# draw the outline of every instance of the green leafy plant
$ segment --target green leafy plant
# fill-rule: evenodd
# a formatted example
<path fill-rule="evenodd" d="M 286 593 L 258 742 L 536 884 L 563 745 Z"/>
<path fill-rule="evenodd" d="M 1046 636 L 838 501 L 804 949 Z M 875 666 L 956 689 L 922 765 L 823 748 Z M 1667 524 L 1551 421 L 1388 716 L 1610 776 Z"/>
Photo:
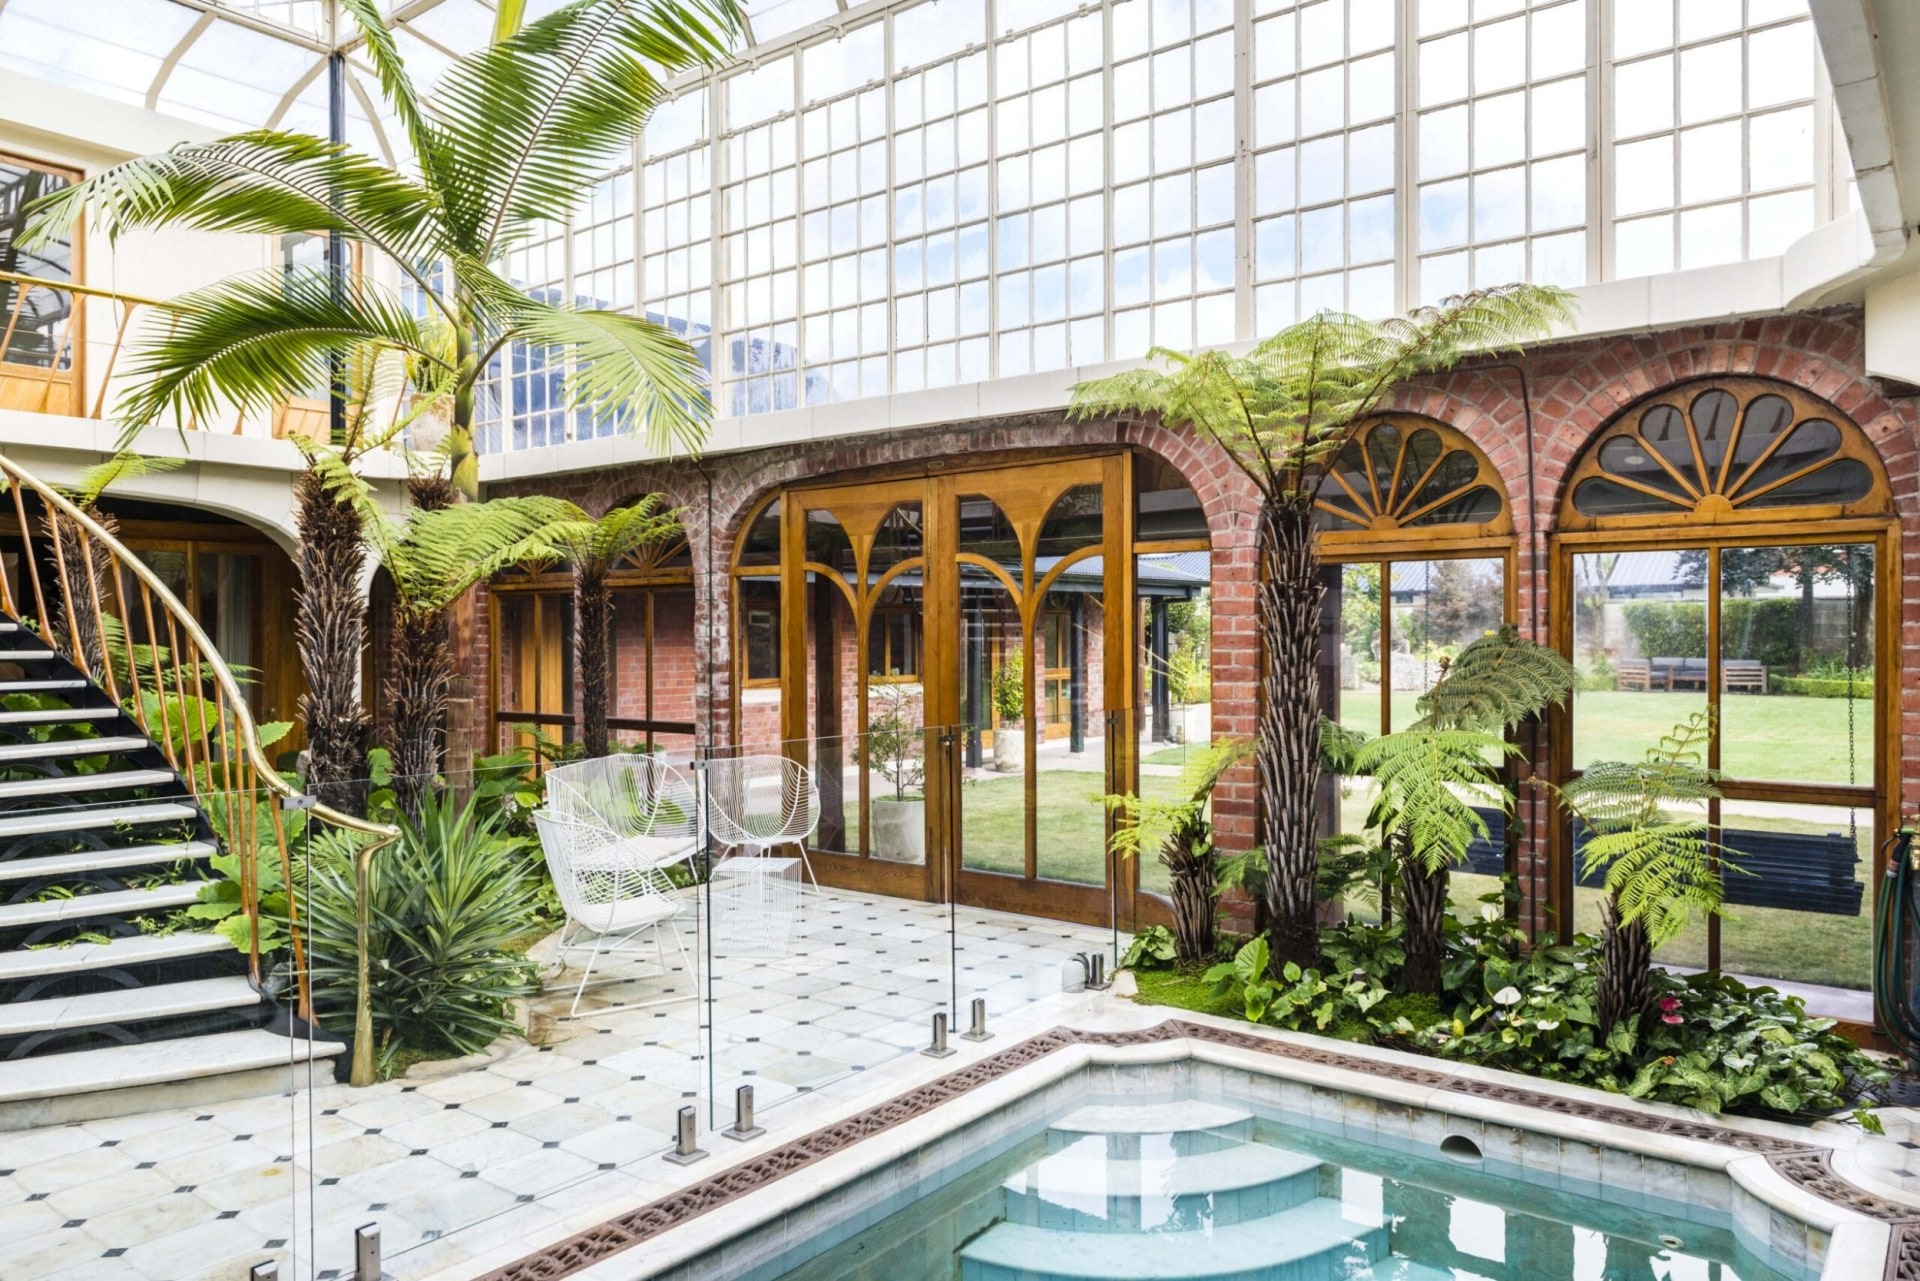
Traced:
<path fill-rule="evenodd" d="M 472 801 L 429 794 L 417 820 L 401 817 L 402 840 L 374 859 L 367 888 L 371 934 L 368 985 L 378 1055 L 388 1068 L 399 1054 L 457 1055 L 477 1052 L 502 1035 L 519 1031 L 511 1003 L 539 991 L 538 974 L 517 948 L 536 926 L 540 905 L 539 877 L 522 840 L 504 834 Z M 317 843 L 310 872 L 309 929 L 315 1001 L 324 1024 L 337 1028 L 351 1027 L 356 985 L 356 880 L 351 847 L 330 835 Z"/>
<path fill-rule="evenodd" d="M 1002 663 L 993 672 L 990 683 L 990 695 L 995 715 L 1001 725 L 1011 727 L 1020 725 L 1024 721 L 1025 705 L 1024 663 L 1018 651 L 1006 655 Z"/>
<path fill-rule="evenodd" d="M 896 685 L 875 686 L 872 696 L 878 706 L 878 714 L 869 716 L 866 750 L 872 765 L 893 787 L 895 801 L 917 799 L 924 785 L 925 761 L 924 733 L 910 715 L 911 696 Z"/>
<path fill-rule="evenodd" d="M 1110 794 L 1103 798 L 1107 807 L 1122 816 L 1110 840 L 1110 848 L 1121 857 L 1132 858 L 1152 849 L 1169 874 L 1169 889 L 1179 961 L 1189 964 L 1213 953 L 1216 916 L 1216 859 L 1208 811 L 1214 787 L 1227 771 L 1248 758 L 1252 748 L 1245 739 L 1221 739 L 1195 754 L 1183 770 L 1180 800 L 1159 801 L 1132 794 Z"/>
<path fill-rule="evenodd" d="M 1561 790 L 1567 806 L 1592 832 L 1580 851 L 1586 870 L 1603 869 L 1605 895 L 1602 901 L 1604 981 L 1600 1002 L 1601 1022 L 1609 1029 L 1648 1011 L 1655 996 L 1652 955 L 1656 948 L 1678 936 L 1695 915 L 1710 916 L 1720 910 L 1724 894 L 1722 870 L 1739 871 L 1715 856 L 1725 852 L 1707 836 L 1707 802 L 1718 796 L 1715 773 L 1704 765 L 1712 728 L 1711 711 L 1700 711 L 1678 724 L 1637 762 L 1596 762 Z"/>
<path fill-rule="evenodd" d="M 1504 737 L 1508 728 L 1563 701 L 1574 685 L 1571 664 L 1556 651 L 1521 638 L 1511 625 L 1475 639 L 1444 667 L 1442 676 L 1416 704 L 1422 717 L 1406 730 L 1369 740 L 1352 749 L 1352 771 L 1372 776 L 1375 799 L 1368 822 L 1394 856 L 1400 902 L 1406 916 L 1408 960 L 1404 979 L 1409 990 L 1435 995 L 1440 993 L 1450 868 L 1464 859 L 1473 840 L 1487 836 L 1488 827 L 1476 808 L 1511 811 L 1513 798 L 1496 773 L 1496 764 L 1520 754 Z"/>
<path fill-rule="evenodd" d="M 1170 967 L 1178 959 L 1174 934 L 1165 926 L 1149 925 L 1135 935 L 1127 950 L 1120 959 L 1119 968 L 1134 970 L 1150 970 Z"/>

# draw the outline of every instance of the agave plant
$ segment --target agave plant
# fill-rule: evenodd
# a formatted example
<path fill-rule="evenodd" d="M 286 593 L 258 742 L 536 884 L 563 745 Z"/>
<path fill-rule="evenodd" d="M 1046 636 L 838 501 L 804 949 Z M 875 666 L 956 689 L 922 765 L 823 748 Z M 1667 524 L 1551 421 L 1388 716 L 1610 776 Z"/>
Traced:
<path fill-rule="evenodd" d="M 373 862 L 367 908 L 370 918 L 369 996 L 378 1056 L 389 1067 L 398 1053 L 467 1054 L 483 1049 L 497 1037 L 521 1030 L 512 1015 L 512 1002 L 538 992 L 538 973 L 513 947 L 538 927 L 541 881 L 525 840 L 505 835 L 472 797 L 462 803 L 448 796 L 428 796 L 418 820 L 401 817 L 402 840 Z M 356 991 L 358 919 L 352 849 L 330 833 L 317 843 L 310 870 L 308 924 L 315 1003 L 323 1024 L 351 1026 Z"/>
<path fill-rule="evenodd" d="M 174 299 L 131 363 L 131 387 L 116 407 L 127 442 L 147 426 L 269 411 L 315 385 L 334 385 L 347 425 L 333 445 L 347 465 L 393 436 L 407 390 L 448 414 L 450 478 L 465 497 L 476 497 L 475 388 L 509 342 L 546 348 L 567 372 L 570 406 L 596 419 L 621 414 L 660 448 L 698 449 L 711 414 L 700 360 L 682 340 L 646 317 L 531 298 L 498 271 L 505 253 L 548 222 L 567 222 L 585 192 L 624 155 L 677 72 L 717 65 L 735 44 L 743 23 L 736 0 L 580 0 L 522 27 L 518 3 L 499 6 L 495 42 L 451 62 L 428 99 L 417 91 L 377 0 L 342 0 L 412 160 L 401 170 L 320 137 L 275 130 L 249 131 L 117 164 L 36 204 L 26 243 L 50 240 L 85 217 L 112 238 L 132 229 L 174 226 L 241 234 L 325 233 L 394 268 L 420 308 L 367 276 L 349 281 L 329 270 L 247 273 Z M 362 538 L 351 511 L 322 478 L 308 474 L 296 488 L 303 594 L 296 623 L 308 685 L 310 782 L 331 798 L 353 803 L 351 780 L 364 769 L 366 723 L 359 699 Z M 381 369 L 409 371 L 390 397 L 369 395 Z"/>
<path fill-rule="evenodd" d="M 1319 955 L 1315 902 L 1321 706 L 1318 669 L 1323 593 L 1314 540 L 1314 503 L 1331 461 L 1404 380 L 1457 363 L 1467 352 L 1513 346 L 1569 318 L 1569 294 L 1546 286 L 1512 285 L 1467 294 L 1383 323 L 1328 311 L 1291 326 L 1239 356 L 1217 350 L 1192 355 L 1155 348 L 1149 358 L 1166 368 L 1145 368 L 1075 386 L 1071 409 L 1080 418 L 1151 413 L 1170 429 L 1196 434 L 1214 444 L 1249 478 L 1259 495 L 1255 610 L 1260 656 L 1255 764 L 1260 794 L 1256 843 L 1267 852 L 1266 892 L 1274 962 L 1311 968 Z"/>

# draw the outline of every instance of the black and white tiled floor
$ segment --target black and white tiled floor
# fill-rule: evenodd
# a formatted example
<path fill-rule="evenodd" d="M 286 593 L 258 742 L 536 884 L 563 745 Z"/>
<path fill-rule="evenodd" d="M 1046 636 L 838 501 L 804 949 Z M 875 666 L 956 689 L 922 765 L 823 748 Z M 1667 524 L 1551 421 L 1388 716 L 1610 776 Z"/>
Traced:
<path fill-rule="evenodd" d="M 319 1077 L 296 1093 L 0 1135 L 0 1281 L 93 1281 L 100 1278 L 241 1281 L 253 1263 L 277 1257 L 284 1281 L 351 1276 L 353 1229 L 379 1222 L 390 1270 L 403 1277 L 446 1267 L 463 1255 L 462 1232 L 535 1238 L 567 1225 L 583 1205 L 648 1199 L 676 1169 L 658 1159 L 671 1145 L 676 1110 L 694 1104 L 704 1138 L 713 1098 L 718 1129 L 728 1124 L 735 1085 L 752 1082 L 763 1125 L 781 1126 L 782 1110 L 807 1111 L 806 1098 L 842 1102 L 886 1096 L 928 1038 L 931 1014 L 984 996 L 995 1019 L 1059 995 L 1062 965 L 1073 953 L 1110 946 L 1110 932 L 997 913 L 829 891 L 805 899 L 783 947 L 748 956 L 708 947 L 691 920 L 683 928 L 712 998 L 643 1006 L 675 987 L 691 993 L 696 977 L 626 960 L 602 962 L 577 1018 L 564 1018 L 578 977 L 560 979 L 540 1004 L 542 1043 L 521 1045 L 489 1065 L 429 1080 L 407 1080 L 356 1090 Z"/>

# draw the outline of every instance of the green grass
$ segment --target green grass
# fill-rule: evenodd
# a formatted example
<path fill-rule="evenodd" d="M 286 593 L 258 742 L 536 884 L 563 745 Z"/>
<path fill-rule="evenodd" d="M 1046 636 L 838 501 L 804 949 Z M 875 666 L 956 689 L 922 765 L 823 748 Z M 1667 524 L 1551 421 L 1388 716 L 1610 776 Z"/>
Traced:
<path fill-rule="evenodd" d="M 1872 774 L 1872 714 L 1870 701 L 1735 693 L 1722 697 L 1722 770 L 1731 777 L 1843 784 L 1849 782 L 1849 743 L 1853 744 L 1853 781 L 1868 782 Z M 1600 760 L 1636 760 L 1675 724 L 1706 705 L 1701 693 L 1581 691 L 1575 694 L 1575 761 L 1582 765 Z M 1341 693 L 1341 723 L 1375 734 L 1380 726 L 1378 691 L 1348 691 Z M 1399 690 L 1392 695 L 1392 725 L 1402 729 L 1416 717 L 1416 692 Z M 1849 738 L 1849 706 L 1854 720 Z"/>
<path fill-rule="evenodd" d="M 1036 820 L 1038 872 L 1041 878 L 1084 884 L 1105 884 L 1103 778 L 1096 770 L 1042 770 L 1038 778 Z M 968 869 L 1022 875 L 1025 867 L 1024 780 L 1017 774 L 964 783 L 961 798 L 961 836 L 964 866 Z M 1179 779 L 1149 776 L 1141 780 L 1146 796 L 1169 799 L 1178 793 Z M 1144 876 L 1146 887 L 1165 890 L 1165 875 L 1156 860 L 1148 859 Z"/>

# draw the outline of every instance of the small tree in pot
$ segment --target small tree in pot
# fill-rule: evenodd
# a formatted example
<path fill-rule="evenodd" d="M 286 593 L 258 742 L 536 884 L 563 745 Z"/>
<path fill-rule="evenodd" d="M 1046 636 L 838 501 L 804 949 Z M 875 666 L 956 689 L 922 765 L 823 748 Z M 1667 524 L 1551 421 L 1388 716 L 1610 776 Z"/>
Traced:
<path fill-rule="evenodd" d="M 1000 772 L 1018 772 L 1024 767 L 1024 747 L 1025 687 L 1023 658 L 1017 651 L 1008 655 L 1000 667 L 995 670 L 991 679 L 991 699 L 996 720 L 994 735 L 994 755 L 995 769 Z"/>
<path fill-rule="evenodd" d="M 909 714 L 910 695 L 900 686 L 882 686 L 875 692 L 879 714 L 870 716 L 867 739 L 867 762 L 891 784 L 894 793 L 872 798 L 872 850 L 876 857 L 917 864 L 925 862 L 924 735 Z"/>

